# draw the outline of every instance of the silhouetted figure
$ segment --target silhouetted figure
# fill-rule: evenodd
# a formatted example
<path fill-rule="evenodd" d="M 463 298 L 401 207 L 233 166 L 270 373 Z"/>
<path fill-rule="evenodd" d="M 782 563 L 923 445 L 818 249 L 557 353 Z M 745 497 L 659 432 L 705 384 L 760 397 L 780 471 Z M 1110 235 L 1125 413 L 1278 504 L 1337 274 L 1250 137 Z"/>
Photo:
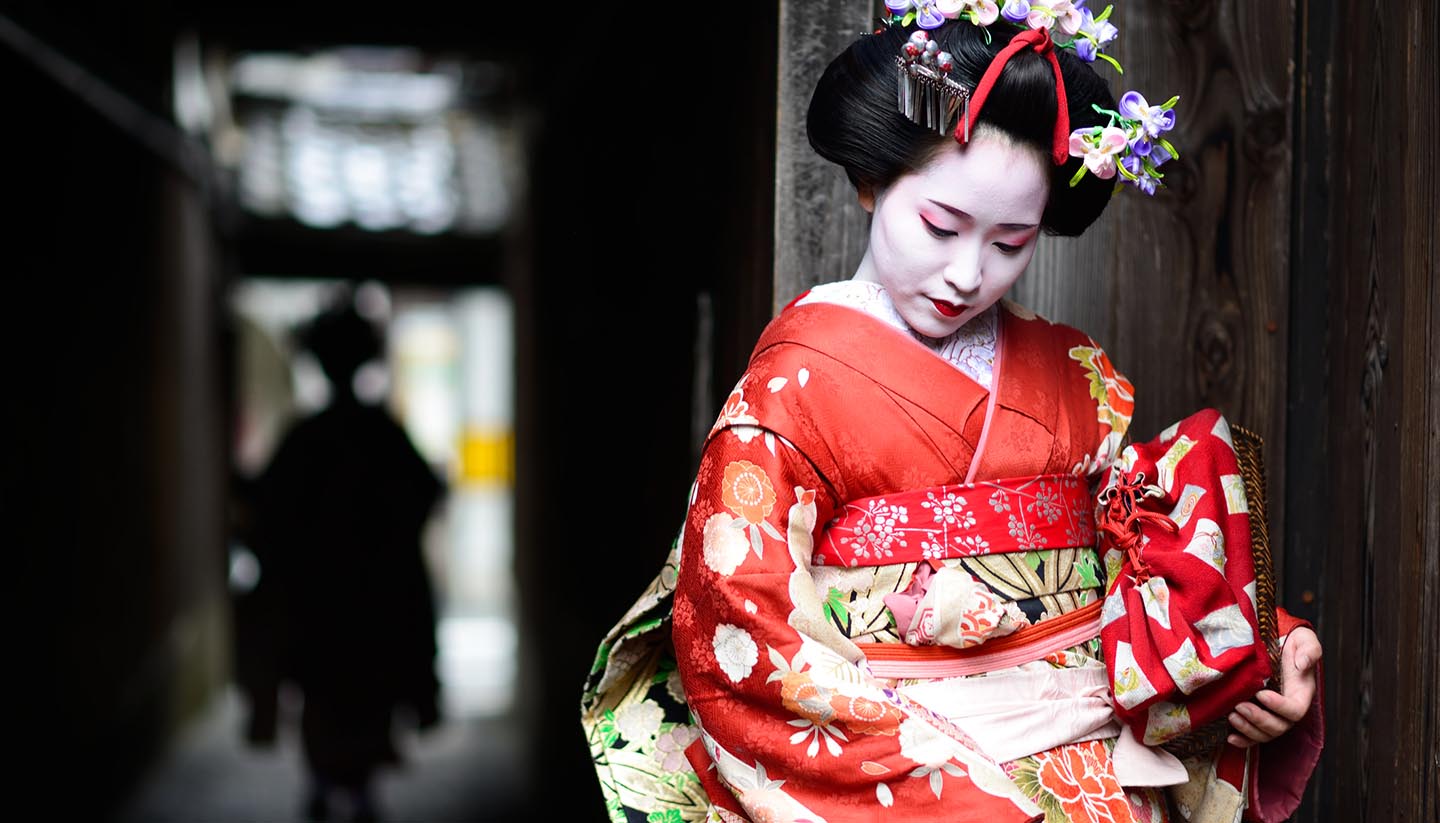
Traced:
<path fill-rule="evenodd" d="M 439 722 L 434 596 L 421 550 L 421 530 L 445 488 L 396 421 L 381 407 L 360 403 L 351 386 L 356 369 L 382 352 L 380 333 L 346 302 L 318 316 L 299 336 L 300 343 L 315 355 L 333 386 L 329 407 L 292 425 L 249 494 L 247 539 L 260 562 L 260 583 L 237 605 L 238 675 L 251 704 L 250 741 L 260 744 L 274 740 L 277 687 L 286 680 L 303 694 L 301 738 L 312 781 L 306 807 L 310 819 L 377 820 L 371 783 L 378 767 L 401 762 L 392 734 L 392 720 L 407 717 L 423 730 Z"/>

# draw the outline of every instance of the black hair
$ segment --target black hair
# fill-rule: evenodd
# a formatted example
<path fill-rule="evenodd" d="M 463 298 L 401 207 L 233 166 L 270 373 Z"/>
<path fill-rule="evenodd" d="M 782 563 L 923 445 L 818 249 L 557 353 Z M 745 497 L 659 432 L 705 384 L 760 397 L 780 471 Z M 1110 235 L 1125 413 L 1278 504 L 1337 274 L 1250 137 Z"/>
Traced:
<path fill-rule="evenodd" d="M 842 167 L 853 185 L 879 190 L 928 163 L 953 137 L 915 124 L 897 110 L 896 59 L 915 26 L 890 25 L 876 33 L 863 35 L 832 61 L 822 75 L 811 98 L 807 116 L 808 141 L 818 154 Z M 1105 210 L 1116 183 L 1087 173 L 1073 189 L 1068 183 L 1084 160 L 1071 156 L 1064 165 L 1055 165 L 1051 156 L 1057 99 L 1053 69 L 1048 59 L 1027 48 L 1009 59 L 984 103 L 974 127 L 987 124 L 1007 134 L 1019 144 L 1039 149 L 1051 174 L 1050 192 L 1041 227 L 1050 234 L 1073 236 L 1081 234 Z M 955 60 L 950 77 L 974 90 L 994 57 L 1021 29 L 1008 25 L 993 25 L 984 29 L 963 20 L 950 20 L 928 34 Z M 1115 110 L 1115 100 L 1104 80 L 1071 49 L 1056 49 L 1067 96 L 1070 129 L 1109 124 L 1108 118 L 1094 110 L 1093 105 Z"/>
<path fill-rule="evenodd" d="M 300 346 L 312 353 L 332 383 L 346 385 L 360 367 L 384 353 L 384 336 L 379 328 L 360 314 L 356 308 L 351 291 L 348 287 L 332 298 L 322 311 L 298 329 L 294 337 Z"/>

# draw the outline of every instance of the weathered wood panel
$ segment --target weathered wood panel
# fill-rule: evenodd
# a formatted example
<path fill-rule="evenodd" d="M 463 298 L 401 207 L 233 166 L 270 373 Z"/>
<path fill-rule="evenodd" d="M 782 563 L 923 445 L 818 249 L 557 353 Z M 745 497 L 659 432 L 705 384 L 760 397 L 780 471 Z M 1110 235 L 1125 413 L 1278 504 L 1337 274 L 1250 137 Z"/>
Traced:
<path fill-rule="evenodd" d="M 1123 78 L 1097 62 L 1117 96 L 1133 87 L 1154 102 L 1180 94 L 1175 141 L 1183 156 L 1166 167 L 1168 188 L 1151 199 L 1128 187 L 1118 193 L 1104 216 L 1081 239 L 1044 238 L 1030 269 L 1015 290 L 1015 298 L 1048 317 L 1077 326 L 1095 337 L 1136 385 L 1137 413 L 1132 430 L 1136 437 L 1149 437 L 1174 420 L 1209 405 L 1265 437 L 1270 499 L 1283 501 L 1287 323 L 1288 305 L 1291 157 L 1288 138 L 1290 100 L 1291 6 L 1279 0 L 1177 4 L 1132 0 L 1116 7 L 1115 20 L 1120 33 L 1113 53 L 1126 69 Z M 1283 566 L 1284 508 L 1270 507 L 1277 567 Z"/>
<path fill-rule="evenodd" d="M 1372 6 L 1318 4 L 1336 15 L 1333 108 L 1334 150 L 1331 155 L 1334 194 L 1329 226 L 1335 249 L 1331 291 L 1329 511 L 1311 513 L 1328 521 L 1330 536 L 1321 600 L 1327 657 L 1332 779 L 1323 782 L 1318 802 L 1323 820 L 1428 821 L 1440 819 L 1440 646 L 1434 630 L 1440 615 L 1440 378 L 1440 299 L 1435 278 L 1436 224 L 1440 201 L 1435 169 L 1437 120 L 1437 13 L 1434 4 L 1420 3 L 1381 14 Z"/>
<path fill-rule="evenodd" d="M 866 29 L 880 5 L 859 0 L 781 0 L 779 18 L 774 255 L 775 273 L 772 306 L 775 313 L 799 292 L 816 283 L 849 277 L 857 268 L 868 240 L 868 215 L 860 206 L 843 170 L 814 153 L 805 134 L 805 116 L 814 86 L 831 59 Z"/>

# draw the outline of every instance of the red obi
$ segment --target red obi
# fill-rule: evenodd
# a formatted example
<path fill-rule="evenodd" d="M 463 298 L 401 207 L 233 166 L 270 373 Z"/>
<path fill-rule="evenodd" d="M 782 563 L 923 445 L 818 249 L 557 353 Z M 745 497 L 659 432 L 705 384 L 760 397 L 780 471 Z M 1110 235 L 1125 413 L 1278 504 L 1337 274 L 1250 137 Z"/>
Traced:
<path fill-rule="evenodd" d="M 1085 478 L 1066 473 L 1033 476 L 942 486 L 860 499 L 844 504 L 819 538 L 812 561 L 817 565 L 872 566 L 1034 550 L 1094 546 L 1093 505 Z"/>

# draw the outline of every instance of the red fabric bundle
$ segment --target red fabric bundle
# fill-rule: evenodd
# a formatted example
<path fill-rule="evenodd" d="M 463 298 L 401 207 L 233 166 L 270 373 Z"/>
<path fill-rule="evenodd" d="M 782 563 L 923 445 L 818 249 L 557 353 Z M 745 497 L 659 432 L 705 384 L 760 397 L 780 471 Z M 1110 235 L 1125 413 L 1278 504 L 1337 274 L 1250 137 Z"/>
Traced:
<path fill-rule="evenodd" d="M 1128 447 L 1104 478 L 1097 518 L 1108 578 L 1100 635 L 1119 716 L 1146 745 L 1160 745 L 1223 717 L 1262 687 L 1272 671 L 1257 617 L 1257 589 L 1246 495 L 1228 423 L 1216 409 L 1204 409 L 1175 424 L 1153 440 Z"/>

